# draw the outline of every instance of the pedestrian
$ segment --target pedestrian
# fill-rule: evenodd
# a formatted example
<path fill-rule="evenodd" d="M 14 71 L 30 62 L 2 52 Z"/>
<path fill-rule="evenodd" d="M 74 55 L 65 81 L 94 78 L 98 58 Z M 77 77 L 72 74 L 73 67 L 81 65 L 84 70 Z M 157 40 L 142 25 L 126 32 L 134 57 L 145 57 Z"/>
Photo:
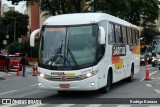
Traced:
<path fill-rule="evenodd" d="M 20 64 L 22 64 L 22 77 L 26 77 L 25 73 L 26 71 L 26 59 L 24 53 L 20 61 Z"/>
<path fill-rule="evenodd" d="M 9 70 L 9 66 L 10 60 L 8 53 L 5 59 L 5 71 L 7 74 Z"/>

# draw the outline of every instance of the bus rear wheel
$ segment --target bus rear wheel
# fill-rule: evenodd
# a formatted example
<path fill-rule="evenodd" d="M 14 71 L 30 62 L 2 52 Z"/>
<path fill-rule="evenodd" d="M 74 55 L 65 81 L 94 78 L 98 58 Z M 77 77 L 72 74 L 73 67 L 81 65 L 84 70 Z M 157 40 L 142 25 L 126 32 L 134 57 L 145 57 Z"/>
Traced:
<path fill-rule="evenodd" d="M 102 93 L 106 93 L 109 92 L 109 91 L 111 87 L 112 81 L 112 77 L 111 72 L 108 72 L 107 81 L 107 85 L 100 89 L 100 90 Z"/>
<path fill-rule="evenodd" d="M 129 77 L 126 79 L 130 82 L 132 82 L 134 78 L 134 66 L 132 66 L 131 69 L 131 73 L 130 77 Z"/>

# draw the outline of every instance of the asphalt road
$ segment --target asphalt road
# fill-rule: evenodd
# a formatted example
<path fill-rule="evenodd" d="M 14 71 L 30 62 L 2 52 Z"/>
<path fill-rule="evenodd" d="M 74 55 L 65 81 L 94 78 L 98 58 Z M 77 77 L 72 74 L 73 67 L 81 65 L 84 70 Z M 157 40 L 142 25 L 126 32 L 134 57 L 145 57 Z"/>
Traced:
<path fill-rule="evenodd" d="M 39 99 L 37 98 L 42 98 L 45 100 L 45 104 L 29 105 L 0 105 L 0 107 L 21 107 L 25 106 L 30 107 L 46 107 L 44 106 L 51 107 L 160 107 L 160 105 L 154 104 L 144 104 L 138 105 L 143 98 L 160 98 L 160 72 L 159 72 L 157 67 L 152 67 L 151 65 L 149 66 L 150 76 L 151 80 L 147 81 L 145 80 L 145 76 L 146 70 L 145 66 L 141 66 L 141 70 L 140 71 L 135 77 L 133 82 L 120 81 L 120 82 L 113 84 L 110 92 L 105 94 L 100 93 L 97 91 L 93 91 L 81 92 L 82 91 L 75 92 L 69 92 L 63 95 L 58 94 L 56 91 L 52 91 L 40 90 L 39 89 L 37 85 L 38 81 L 36 76 L 32 76 L 33 72 L 32 67 L 28 66 L 27 69 L 27 74 L 26 72 L 27 77 L 18 76 L 17 77 L 16 72 L 10 72 L 7 74 L 3 73 L 3 71 L 0 72 L 0 75 L 6 79 L 1 79 L 0 82 L 0 98 L 5 98 L 3 99 L 10 98 L 34 98 Z M 139 100 L 139 98 L 142 98 L 139 102 L 134 102 L 134 105 L 131 100 Z M 109 102 L 114 102 L 111 104 L 107 104 L 107 100 L 112 100 Z M 126 101 L 127 103 L 123 103 L 123 101 Z M 50 104 L 46 104 L 48 103 L 52 103 L 52 105 Z M 132 104 L 129 103 L 127 101 L 131 102 Z M 154 99 L 150 99 L 148 100 L 152 100 Z M 159 101 L 159 99 L 155 100 Z M 116 103 L 119 102 L 119 104 Z"/>

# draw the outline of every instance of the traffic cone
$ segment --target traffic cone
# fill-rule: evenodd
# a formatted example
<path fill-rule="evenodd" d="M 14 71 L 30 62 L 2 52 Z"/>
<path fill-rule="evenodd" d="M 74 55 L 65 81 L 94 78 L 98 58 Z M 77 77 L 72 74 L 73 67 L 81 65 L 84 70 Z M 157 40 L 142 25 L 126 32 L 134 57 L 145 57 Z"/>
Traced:
<path fill-rule="evenodd" d="M 31 76 L 37 76 L 37 67 L 35 62 L 34 61 L 33 71 L 33 75 Z"/>
<path fill-rule="evenodd" d="M 20 66 L 18 62 L 18 66 L 16 74 L 18 76 L 20 76 Z"/>
<path fill-rule="evenodd" d="M 149 67 L 148 64 L 147 60 L 146 63 L 146 79 L 144 80 L 150 80 L 150 75 L 148 67 Z"/>

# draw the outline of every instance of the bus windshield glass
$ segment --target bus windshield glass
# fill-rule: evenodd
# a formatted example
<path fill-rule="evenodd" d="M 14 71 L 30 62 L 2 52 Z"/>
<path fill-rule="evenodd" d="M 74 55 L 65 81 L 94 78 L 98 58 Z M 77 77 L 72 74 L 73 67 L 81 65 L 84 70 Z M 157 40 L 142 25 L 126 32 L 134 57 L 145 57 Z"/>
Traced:
<path fill-rule="evenodd" d="M 41 33 L 41 38 L 39 52 L 39 63 L 44 64 L 42 65 L 50 66 L 55 67 L 53 66 L 60 67 L 64 67 L 79 66 L 95 62 L 96 60 L 96 47 L 97 39 L 96 35 L 98 34 L 97 31 L 97 26 L 95 25 L 87 25 L 85 26 L 76 26 L 70 27 L 72 26 L 66 27 L 43 26 Z"/>

